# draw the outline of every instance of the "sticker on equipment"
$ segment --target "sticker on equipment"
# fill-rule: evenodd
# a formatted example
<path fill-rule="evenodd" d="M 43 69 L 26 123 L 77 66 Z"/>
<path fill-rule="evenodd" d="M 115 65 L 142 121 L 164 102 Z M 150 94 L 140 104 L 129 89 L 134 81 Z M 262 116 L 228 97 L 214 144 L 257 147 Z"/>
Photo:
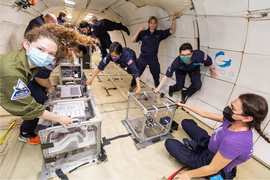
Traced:
<path fill-rule="evenodd" d="M 12 94 L 11 100 L 14 100 L 22 98 L 27 96 L 31 94 L 31 92 L 25 84 L 19 79 L 17 84 L 18 85 L 13 87 L 14 91 L 13 96 Z"/>

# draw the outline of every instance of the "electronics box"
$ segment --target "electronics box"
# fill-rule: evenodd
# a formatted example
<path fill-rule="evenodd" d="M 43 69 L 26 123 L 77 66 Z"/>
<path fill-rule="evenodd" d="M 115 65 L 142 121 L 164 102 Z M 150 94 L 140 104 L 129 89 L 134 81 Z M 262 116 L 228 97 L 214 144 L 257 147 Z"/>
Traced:
<path fill-rule="evenodd" d="M 140 96 L 134 93 L 128 93 L 128 101 L 127 108 L 126 119 L 122 121 L 128 132 L 132 134 L 131 136 L 133 139 L 138 149 L 152 144 L 173 137 L 170 133 L 170 129 L 173 121 L 169 121 L 166 125 L 160 123 L 160 120 L 166 117 L 173 119 L 177 105 L 174 104 L 174 102 L 165 96 L 162 96 L 151 91 L 146 92 L 142 92 Z"/>
<path fill-rule="evenodd" d="M 49 98 L 45 104 L 46 109 L 53 113 L 73 117 L 73 124 L 69 124 L 66 129 L 58 123 L 44 119 L 40 119 L 37 128 L 39 129 L 38 133 L 40 140 L 41 148 L 44 160 L 43 167 L 42 167 L 40 179 L 47 179 L 56 176 L 56 171 L 60 170 L 64 173 L 70 172 L 77 168 L 105 160 L 106 156 L 101 144 L 101 125 L 102 119 L 92 95 L 90 86 L 87 86 L 87 92 L 82 97 L 78 98 L 62 99 L 58 97 L 58 91 L 64 86 L 58 86 L 54 95 Z"/>

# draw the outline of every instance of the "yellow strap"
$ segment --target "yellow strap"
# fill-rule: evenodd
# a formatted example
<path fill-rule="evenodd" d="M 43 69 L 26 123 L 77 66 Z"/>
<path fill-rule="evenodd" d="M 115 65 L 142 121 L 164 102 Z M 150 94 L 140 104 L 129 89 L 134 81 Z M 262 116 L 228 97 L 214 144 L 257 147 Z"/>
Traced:
<path fill-rule="evenodd" d="M 8 133 L 15 123 L 15 120 L 10 126 L 9 128 L 3 137 L 2 137 L 0 141 L 0 146 L 2 143 L 6 137 Z"/>

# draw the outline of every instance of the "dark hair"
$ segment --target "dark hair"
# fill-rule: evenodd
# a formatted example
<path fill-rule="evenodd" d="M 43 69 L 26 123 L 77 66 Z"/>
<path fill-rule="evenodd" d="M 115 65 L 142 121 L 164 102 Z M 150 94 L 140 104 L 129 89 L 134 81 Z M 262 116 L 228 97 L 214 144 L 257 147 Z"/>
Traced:
<path fill-rule="evenodd" d="M 242 105 L 243 115 L 246 116 L 251 116 L 253 119 L 253 121 L 249 122 L 248 123 L 249 128 L 254 128 L 259 134 L 262 138 L 263 137 L 269 144 L 270 142 L 269 138 L 265 136 L 261 130 L 261 126 L 260 128 L 261 123 L 265 118 L 267 116 L 268 110 L 268 104 L 265 98 L 261 96 L 255 94 L 249 93 L 245 94 L 241 94 L 239 97 L 240 101 L 241 99 Z"/>
<path fill-rule="evenodd" d="M 85 21 L 81 21 L 79 25 L 79 28 L 85 28 L 89 27 L 89 23 Z"/>
<path fill-rule="evenodd" d="M 185 43 L 181 45 L 179 49 L 179 53 L 181 54 L 181 51 L 186 50 L 191 50 L 189 51 L 193 52 L 193 49 L 190 43 Z"/>
<path fill-rule="evenodd" d="M 118 55 L 120 55 L 122 52 L 122 45 L 118 42 L 113 42 L 110 46 L 109 51 L 111 52 L 109 53 L 114 52 Z"/>
<path fill-rule="evenodd" d="M 68 15 L 64 12 L 60 12 L 59 15 L 60 18 L 65 17 Z"/>

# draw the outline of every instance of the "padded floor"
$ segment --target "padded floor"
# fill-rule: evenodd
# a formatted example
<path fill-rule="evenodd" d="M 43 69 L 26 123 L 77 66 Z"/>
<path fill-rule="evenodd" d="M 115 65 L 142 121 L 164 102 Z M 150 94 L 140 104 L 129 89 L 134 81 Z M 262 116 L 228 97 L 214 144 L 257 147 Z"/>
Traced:
<path fill-rule="evenodd" d="M 111 144 L 104 147 L 108 158 L 103 162 L 94 164 L 80 168 L 68 175 L 68 179 L 156 179 L 166 179 L 184 165 L 177 161 L 168 154 L 164 145 L 164 141 L 158 142 L 154 144 L 138 150 L 130 136 L 111 141 Z M 110 138 L 128 133 L 121 121 L 125 119 L 127 104 L 127 94 L 132 76 L 128 74 L 122 69 L 113 63 L 110 63 L 103 72 L 98 75 L 101 81 L 96 77 L 91 87 L 93 96 L 102 116 L 102 137 Z M 18 141 L 19 128 L 22 121 L 21 118 L 12 116 L 1 108 L 1 130 L 0 135 L 3 136 L 13 121 L 16 121 L 16 123 L 7 136 L 2 145 L 0 145 L 1 151 L 0 168 L 1 172 L 0 179 L 39 179 L 41 169 L 43 161 L 40 145 L 31 145 L 24 143 Z M 269 179 L 270 175 L 270 170 L 263 166 L 254 159 L 250 159 L 249 161 L 239 166 L 237 174 L 237 179 Z M 186 118 L 191 119 L 196 119 L 179 108 L 176 111 L 174 120 L 180 124 L 182 120 Z M 188 137 L 186 133 L 179 127 L 178 131 L 173 131 L 172 135 L 177 139 L 181 140 Z M 135 103 L 130 104 L 130 114 L 135 117 L 141 111 Z M 57 68 L 52 74 L 51 81 L 55 84 L 59 84 Z M 200 121 L 196 120 L 200 126 L 204 128 L 211 134 L 212 130 Z M 100 58 L 95 52 L 93 63 L 99 64 Z M 93 73 L 94 69 L 84 70 L 87 78 Z M 146 84 L 141 83 L 143 92 L 151 90 Z M 104 87 L 107 89 L 114 88 L 109 91 L 110 97 L 104 89 Z M 57 176 L 51 179 L 59 179 Z"/>

